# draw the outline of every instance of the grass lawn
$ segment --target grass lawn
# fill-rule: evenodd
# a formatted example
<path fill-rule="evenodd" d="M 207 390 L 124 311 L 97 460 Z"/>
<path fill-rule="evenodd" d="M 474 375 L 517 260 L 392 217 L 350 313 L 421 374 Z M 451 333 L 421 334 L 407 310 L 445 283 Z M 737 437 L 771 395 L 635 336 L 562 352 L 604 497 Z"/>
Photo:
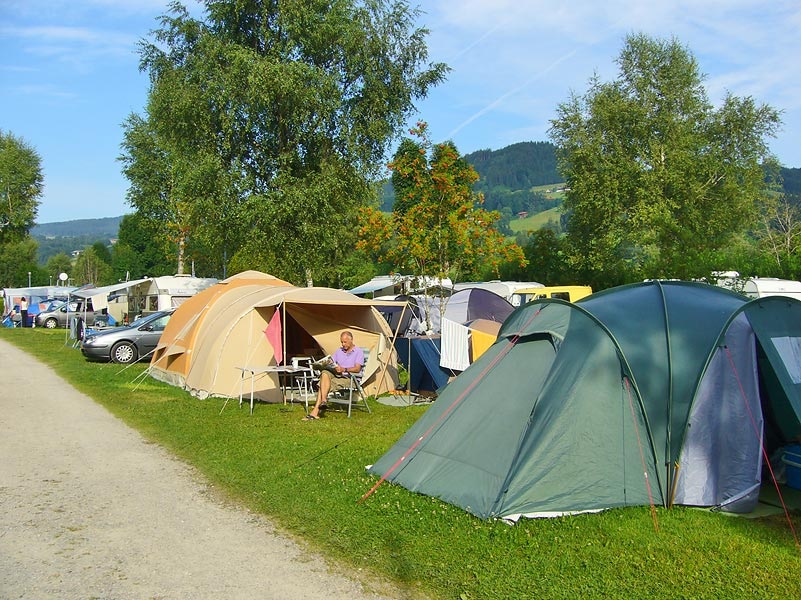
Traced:
<path fill-rule="evenodd" d="M 352 418 L 334 411 L 318 422 L 302 422 L 303 409 L 299 406 L 257 404 L 253 416 L 235 400 L 197 400 L 181 390 L 142 376 L 147 367 L 89 363 L 65 341 L 64 331 L 1 329 L 0 336 L 47 363 L 60 375 L 151 440 L 166 447 L 202 471 L 222 493 L 270 517 L 280 527 L 343 565 L 345 569 L 389 578 L 396 583 L 391 593 L 400 598 L 460 599 L 565 598 L 801 598 L 801 553 L 784 518 L 745 519 L 685 508 L 657 509 L 655 522 L 648 507 L 636 507 L 556 519 L 523 520 L 516 525 L 479 520 L 457 508 L 385 483 L 365 502 L 359 500 L 377 480 L 365 473 L 364 466 L 375 461 L 427 409 L 422 406 L 398 408 L 372 402 L 373 414 L 355 411 Z"/>

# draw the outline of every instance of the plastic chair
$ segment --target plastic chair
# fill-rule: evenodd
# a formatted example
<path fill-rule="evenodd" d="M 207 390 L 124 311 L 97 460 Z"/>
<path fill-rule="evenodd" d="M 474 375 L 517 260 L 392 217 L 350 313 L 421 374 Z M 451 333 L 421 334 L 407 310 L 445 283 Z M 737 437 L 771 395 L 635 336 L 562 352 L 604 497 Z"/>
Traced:
<path fill-rule="evenodd" d="M 316 392 L 314 388 L 314 382 L 318 379 L 312 367 L 313 357 L 292 357 L 291 362 L 292 366 L 298 370 L 293 373 L 289 374 L 290 378 L 289 386 L 290 396 L 290 404 L 294 404 L 296 392 L 298 397 L 299 401 L 303 402 L 306 412 L 309 413 L 309 399 L 311 398 L 313 404 L 316 398 Z"/>

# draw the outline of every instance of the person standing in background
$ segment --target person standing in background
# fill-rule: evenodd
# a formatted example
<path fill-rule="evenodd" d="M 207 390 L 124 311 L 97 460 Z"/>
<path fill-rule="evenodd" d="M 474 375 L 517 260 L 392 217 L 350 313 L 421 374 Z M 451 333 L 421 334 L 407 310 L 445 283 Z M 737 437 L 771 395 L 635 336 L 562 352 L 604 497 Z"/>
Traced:
<path fill-rule="evenodd" d="M 22 297 L 20 301 L 21 326 L 22 327 L 28 327 L 28 303 L 26 297 Z"/>

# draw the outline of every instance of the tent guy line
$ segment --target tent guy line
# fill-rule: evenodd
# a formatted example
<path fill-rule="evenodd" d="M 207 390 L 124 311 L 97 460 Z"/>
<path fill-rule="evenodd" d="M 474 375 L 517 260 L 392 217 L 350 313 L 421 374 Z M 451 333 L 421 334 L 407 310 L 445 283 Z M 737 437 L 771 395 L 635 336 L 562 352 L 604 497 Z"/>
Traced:
<path fill-rule="evenodd" d="M 365 493 L 359 501 L 361 503 L 371 496 L 378 488 L 406 459 L 451 412 L 470 392 L 477 384 L 481 377 L 477 377 L 467 389 L 453 401 L 446 410 L 415 443 L 406 453 L 399 458 L 396 462 L 379 480 L 372 488 Z M 519 336 L 513 336 L 508 342 L 504 350 L 490 362 L 488 366 L 483 369 L 482 376 L 485 376 L 511 349 L 519 341 Z M 529 323 L 538 316 L 539 311 L 536 311 L 531 317 Z"/>

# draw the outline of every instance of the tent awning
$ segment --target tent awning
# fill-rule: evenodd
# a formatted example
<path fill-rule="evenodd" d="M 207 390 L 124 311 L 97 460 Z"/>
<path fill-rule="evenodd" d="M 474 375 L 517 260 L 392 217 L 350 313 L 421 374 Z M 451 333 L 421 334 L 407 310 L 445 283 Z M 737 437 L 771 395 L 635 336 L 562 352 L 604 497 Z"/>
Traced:
<path fill-rule="evenodd" d="M 383 279 L 373 280 L 367 282 L 352 289 L 348 290 L 351 293 L 357 295 L 370 293 L 390 287 L 394 287 L 394 281 L 390 278 Z"/>
<path fill-rule="evenodd" d="M 148 279 L 139 279 L 141 280 L 136 280 L 124 282 L 107 286 L 77 289 L 71 292 L 70 295 L 81 298 L 91 298 L 102 295 L 106 295 L 125 289 L 129 288 L 148 281 Z"/>

